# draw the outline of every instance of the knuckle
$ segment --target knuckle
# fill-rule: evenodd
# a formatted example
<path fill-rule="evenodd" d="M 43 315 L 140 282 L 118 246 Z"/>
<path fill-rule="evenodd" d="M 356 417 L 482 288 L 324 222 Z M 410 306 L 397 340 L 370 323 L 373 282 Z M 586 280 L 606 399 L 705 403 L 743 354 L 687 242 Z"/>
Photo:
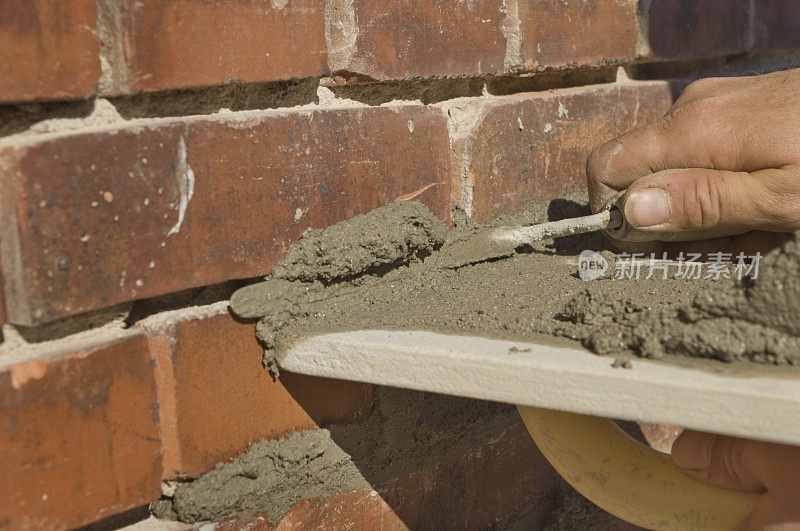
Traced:
<path fill-rule="evenodd" d="M 694 134 L 698 124 L 697 116 L 695 110 L 696 104 L 692 104 L 679 106 L 672 109 L 653 126 L 654 134 L 673 143 L 683 141 L 689 133 Z"/>
<path fill-rule="evenodd" d="M 704 98 L 696 102 L 692 106 L 692 112 L 696 113 L 698 121 L 702 123 L 712 122 L 716 122 L 728 115 L 726 110 L 730 109 L 735 103 L 733 94 L 723 92 L 719 92 Z"/>
<path fill-rule="evenodd" d="M 746 473 L 743 446 L 730 438 L 726 437 L 717 443 L 720 451 L 715 451 L 714 462 L 710 468 L 710 479 L 719 484 L 734 486 L 740 485 Z"/>
<path fill-rule="evenodd" d="M 678 100 L 662 120 L 662 126 L 667 130 L 684 133 L 688 130 L 695 130 L 699 127 L 716 129 L 737 114 L 734 112 L 740 105 L 736 94 L 726 91 L 719 90 L 701 96 Z"/>
<path fill-rule="evenodd" d="M 723 188 L 719 180 L 706 176 L 693 179 L 684 189 L 682 198 L 683 202 L 682 207 L 684 215 L 683 223 L 686 230 L 705 230 L 718 226 L 722 218 Z"/>
<path fill-rule="evenodd" d="M 586 172 L 587 170 L 587 176 L 590 181 L 596 180 L 600 169 L 602 165 L 602 154 L 601 152 L 602 146 L 594 149 L 590 154 L 587 159 Z"/>
<path fill-rule="evenodd" d="M 723 78 L 715 77 L 707 77 L 694 81 L 687 86 L 682 93 L 679 99 L 693 100 L 694 99 L 701 98 L 716 91 L 719 87 Z"/>
<path fill-rule="evenodd" d="M 589 156 L 587 160 L 587 175 L 590 182 L 595 181 L 602 181 L 607 174 L 609 169 L 613 164 L 614 159 L 621 149 L 622 145 L 622 139 L 618 137 L 603 144 L 594 150 Z"/>
<path fill-rule="evenodd" d="M 718 95 L 708 97 L 681 104 L 676 104 L 662 119 L 659 124 L 663 132 L 671 132 L 676 133 L 683 132 L 694 129 L 701 125 L 705 127 L 710 123 L 717 121 L 720 113 L 720 100 L 726 96 Z"/>
<path fill-rule="evenodd" d="M 747 477 L 742 441 L 728 436 L 717 436 L 714 443 L 710 463 L 702 475 L 703 479 L 709 483 L 728 488 L 739 488 L 743 483 L 743 479 Z"/>

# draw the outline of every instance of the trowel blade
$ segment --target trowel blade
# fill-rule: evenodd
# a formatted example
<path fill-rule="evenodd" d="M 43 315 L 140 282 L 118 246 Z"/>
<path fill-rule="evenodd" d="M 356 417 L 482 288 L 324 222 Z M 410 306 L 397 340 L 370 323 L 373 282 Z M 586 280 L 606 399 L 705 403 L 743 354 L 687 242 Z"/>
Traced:
<path fill-rule="evenodd" d="M 542 240 L 597 231 L 605 228 L 610 224 L 615 226 L 621 222 L 621 214 L 617 211 L 604 210 L 596 214 L 547 222 L 536 225 L 512 227 L 506 226 L 483 230 L 472 235 L 464 240 L 456 242 L 442 251 L 447 257 L 446 266 L 453 268 L 512 256 L 518 248 Z"/>
<path fill-rule="evenodd" d="M 507 258 L 515 254 L 517 245 L 509 242 L 498 242 L 493 239 L 494 230 L 482 230 L 463 240 L 457 241 L 442 250 L 442 260 L 445 267 L 454 269 L 491 260 Z"/>

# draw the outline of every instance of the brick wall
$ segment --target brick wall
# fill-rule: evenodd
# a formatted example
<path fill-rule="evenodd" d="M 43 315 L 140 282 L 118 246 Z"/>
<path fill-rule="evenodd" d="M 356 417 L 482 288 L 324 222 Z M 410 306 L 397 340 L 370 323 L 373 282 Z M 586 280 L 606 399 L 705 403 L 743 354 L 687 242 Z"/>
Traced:
<path fill-rule="evenodd" d="M 545 0 L 225 0 L 37 0 L 0 2 L 0 323 L 4 324 L 0 356 L 0 513 L 0 527 L 57 529 L 80 526 L 122 514 L 158 498 L 164 480 L 196 476 L 247 449 L 252 442 L 297 430 L 367 422 L 378 387 L 292 375 L 273 380 L 263 368 L 252 325 L 229 316 L 226 300 L 234 288 L 265 274 L 307 227 L 323 227 L 405 196 L 419 199 L 447 222 L 454 203 L 476 219 L 513 211 L 532 198 L 547 199 L 584 186 L 586 155 L 600 142 L 661 117 L 683 85 L 697 77 L 757 72 L 798 62 L 800 9 L 790 0 L 588 0 L 580 3 Z M 474 526 L 542 523 L 562 485 L 540 456 L 516 417 L 509 416 L 497 436 L 374 486 L 324 499 L 297 502 L 280 526 L 434 527 L 456 521 Z M 647 428 L 661 442 L 665 431 Z"/>

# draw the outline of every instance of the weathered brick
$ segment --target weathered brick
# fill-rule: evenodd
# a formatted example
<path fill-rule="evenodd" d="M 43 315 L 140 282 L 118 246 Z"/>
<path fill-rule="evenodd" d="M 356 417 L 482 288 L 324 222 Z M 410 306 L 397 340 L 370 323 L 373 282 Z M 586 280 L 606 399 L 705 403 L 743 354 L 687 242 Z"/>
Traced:
<path fill-rule="evenodd" d="M 99 47 L 95 34 L 96 18 L 95 0 L 1 0 L 0 5 L 0 101 L 7 102 L 43 99 L 66 99 L 87 97 L 94 93 L 100 72 Z"/>
<path fill-rule="evenodd" d="M 279 524 L 278 529 L 284 530 L 301 529 L 355 529 L 406 530 L 410 528 L 383 497 L 373 488 L 369 487 L 359 490 L 342 492 L 328 498 L 317 498 L 305 500 L 296 503 Z"/>
<path fill-rule="evenodd" d="M 145 2 L 138 0 L 102 1 L 105 21 L 104 53 L 108 66 L 108 83 L 104 85 L 104 91 L 113 94 L 204 86 L 224 83 L 229 81 L 258 82 L 317 76 L 327 73 L 327 59 L 324 24 L 324 2 L 320 0 L 294 0 L 272 1 L 234 0 L 223 2 L 211 2 L 192 0 L 156 0 Z"/>
<path fill-rule="evenodd" d="M 378 529 L 381 524 L 390 529 L 481 529 L 499 527 L 517 522 L 520 528 L 541 528 L 553 503 L 552 494 L 560 480 L 536 447 L 522 423 L 518 422 L 509 427 L 498 439 L 488 441 L 424 468 L 374 487 L 340 494 L 326 499 L 304 500 L 296 503 L 280 523 L 279 529 L 337 528 L 342 529 Z M 525 522 L 517 521 L 524 515 Z"/>
<path fill-rule="evenodd" d="M 246 514 L 230 518 L 222 522 L 216 523 L 215 531 L 273 531 L 278 528 L 270 522 L 266 513 L 258 513 L 254 514 Z"/>
<path fill-rule="evenodd" d="M 658 59 L 689 59 L 734 54 L 746 51 L 749 46 L 749 8 L 750 0 L 652 0 L 642 30 L 647 32 L 643 39 L 649 49 L 645 56 Z"/>
<path fill-rule="evenodd" d="M 537 70 L 624 62 L 633 59 L 638 37 L 636 16 L 637 0 L 592 0 L 577 2 L 554 2 L 550 0 L 518 0 L 520 43 L 519 65 L 508 65 L 509 69 L 532 71 Z"/>
<path fill-rule="evenodd" d="M 437 111 L 419 106 L 304 111 L 258 112 L 159 121 L 156 125 L 136 125 L 39 138 L 0 147 L 0 255 L 9 323 L 33 324 L 122 302 L 266 273 L 308 226 L 324 227 L 402 197 L 416 196 L 442 218 L 449 217 L 449 149 L 445 120 Z"/>
<path fill-rule="evenodd" d="M 159 494 L 161 477 L 160 452 L 155 385 L 145 337 L 126 332 L 123 339 L 95 342 L 69 352 L 48 353 L 42 357 L 8 366 L 0 371 L 0 478 L 0 526 L 16 529 L 59 529 L 76 527 L 146 503 Z"/>
<path fill-rule="evenodd" d="M 800 46 L 800 6 L 795 0 L 758 0 L 753 3 L 754 14 L 753 27 L 756 48 L 767 49 L 796 48 Z"/>
<path fill-rule="evenodd" d="M 176 322 L 152 333 L 151 340 L 157 373 L 164 454 L 164 477 L 196 476 L 212 468 L 215 464 L 245 451 L 251 443 L 263 438 L 277 438 L 293 430 L 308 429 L 334 422 L 353 420 L 370 411 L 372 400 L 372 386 L 363 384 L 285 373 L 275 382 L 261 362 L 262 349 L 256 341 L 253 323 L 242 324 L 226 313 L 210 317 Z"/>
<path fill-rule="evenodd" d="M 381 80 L 432 76 L 436 77 L 502 73 L 506 46 L 503 24 L 506 17 L 503 0 L 490 0 L 478 2 L 464 2 L 460 0 L 443 0 L 435 2 L 420 0 L 398 2 L 393 0 L 331 0 L 328 5 L 327 30 L 330 45 L 329 62 L 331 70 L 347 78 Z"/>
<path fill-rule="evenodd" d="M 749 0 L 584 0 L 580 2 L 555 2 L 548 0 L 517 0 L 477 2 L 462 2 L 458 0 L 398 2 L 366 0 L 333 0 L 329 2 L 326 30 L 329 42 L 329 66 L 344 81 L 380 81 L 421 77 L 469 76 L 588 67 L 629 63 L 635 60 L 682 60 L 743 53 L 750 48 Z"/>
<path fill-rule="evenodd" d="M 644 82 L 601 85 L 458 102 L 442 107 L 459 124 L 453 131 L 454 160 L 453 199 L 476 219 L 521 209 L 528 200 L 551 198 L 566 191 L 585 188 L 587 156 L 593 148 L 630 129 L 653 121 L 664 114 L 671 102 L 671 93 L 666 82 Z"/>

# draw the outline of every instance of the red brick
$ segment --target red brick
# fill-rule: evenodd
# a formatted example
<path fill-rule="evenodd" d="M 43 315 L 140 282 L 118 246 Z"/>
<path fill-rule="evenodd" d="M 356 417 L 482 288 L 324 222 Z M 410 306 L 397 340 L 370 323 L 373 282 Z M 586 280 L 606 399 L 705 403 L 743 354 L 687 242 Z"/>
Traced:
<path fill-rule="evenodd" d="M 268 518 L 268 514 L 263 512 L 254 514 L 245 514 L 237 517 L 233 517 L 216 524 L 215 531 L 272 531 L 276 529 L 276 526 L 272 525 Z"/>
<path fill-rule="evenodd" d="M 137 125 L 34 139 L 0 148 L 0 255 L 9 322 L 34 324 L 127 301 L 235 279 L 264 275 L 308 226 L 323 227 L 436 184 L 416 196 L 444 219 L 449 216 L 449 148 L 445 119 L 433 109 L 413 106 L 310 111 L 258 112 L 161 121 L 156 125 Z M 181 198 L 194 186 L 180 224 Z"/>
<path fill-rule="evenodd" d="M 755 47 L 763 49 L 800 48 L 800 5 L 794 0 L 758 0 L 753 2 L 754 16 L 753 27 L 755 38 Z"/>
<path fill-rule="evenodd" d="M 261 362 L 263 350 L 255 339 L 253 323 L 241 324 L 226 313 L 212 317 L 178 322 L 152 334 L 152 341 L 159 387 L 159 397 L 164 453 L 164 477 L 196 476 L 212 468 L 216 463 L 242 453 L 253 442 L 263 438 L 277 438 L 293 430 L 308 429 L 334 422 L 353 420 L 369 412 L 372 401 L 372 389 L 370 385 L 284 373 L 275 382 Z"/>
<path fill-rule="evenodd" d="M 469 118 L 465 127 L 454 136 L 454 156 L 453 200 L 463 205 L 473 217 L 480 218 L 520 210 L 530 198 L 542 199 L 553 198 L 564 192 L 584 188 L 586 159 L 593 148 L 630 129 L 653 121 L 663 115 L 671 103 L 670 88 L 663 81 L 603 85 L 476 100 L 471 108 L 459 102 L 460 110 L 449 108 L 452 117 L 457 111 Z"/>
<path fill-rule="evenodd" d="M 638 37 L 636 17 L 637 0 L 592 0 L 577 2 L 554 2 L 550 0 L 519 0 L 519 8 L 522 69 L 527 71 L 558 67 L 570 67 L 624 62 L 633 59 Z"/>
<path fill-rule="evenodd" d="M 646 19 L 645 25 L 647 33 L 644 38 L 650 50 L 649 57 L 660 59 L 689 59 L 734 54 L 746 51 L 749 46 L 749 8 L 750 0 L 652 0 Z"/>
<path fill-rule="evenodd" d="M 285 0 L 281 2 L 261 0 L 232 0 L 224 2 L 209 2 L 193 0 L 123 0 L 105 5 L 108 30 L 104 38 L 107 43 L 106 53 L 115 86 L 106 90 L 112 93 L 132 93 L 144 91 L 206 86 L 233 81 L 258 82 L 317 76 L 327 73 L 327 59 L 324 22 L 324 2 L 320 0 Z"/>
<path fill-rule="evenodd" d="M 683 428 L 678 426 L 655 424 L 642 422 L 638 422 L 639 429 L 649 445 L 655 449 L 667 453 L 669 453 L 673 443 L 683 430 Z"/>
<path fill-rule="evenodd" d="M 497 440 L 487 441 L 462 453 L 442 460 L 428 468 L 422 469 L 375 487 L 375 495 L 370 488 L 340 494 L 326 499 L 303 500 L 295 504 L 278 526 L 282 529 L 377 529 L 382 524 L 388 528 L 435 529 L 481 529 L 503 527 L 524 513 L 538 521 L 525 521 L 524 528 L 541 528 L 551 507 L 553 491 L 561 481 L 538 450 L 521 422 L 511 425 Z"/>
<path fill-rule="evenodd" d="M 284 530 L 301 529 L 342 529 L 405 530 L 410 528 L 386 501 L 374 490 L 368 487 L 364 489 L 339 493 L 332 497 L 323 499 L 317 498 L 305 500 L 296 503 L 279 524 L 278 529 Z"/>
<path fill-rule="evenodd" d="M 329 62 L 332 71 L 346 77 L 354 75 L 356 79 L 384 80 L 431 76 L 453 76 L 502 73 L 506 44 L 503 27 L 505 17 L 503 0 L 489 0 L 477 2 L 464 2 L 460 0 L 442 0 L 435 2 L 420 0 L 398 2 L 394 0 L 331 0 L 328 33 L 330 39 Z"/>
<path fill-rule="evenodd" d="M 0 374 L 0 467 L 0 526 L 16 529 L 71 528 L 94 521 L 148 502 L 158 495 L 161 477 L 159 433 L 156 421 L 156 394 L 146 337 L 127 333 L 125 339 L 91 344 L 76 352 L 59 353 L 5 367 Z"/>
<path fill-rule="evenodd" d="M 41 99 L 66 99 L 87 97 L 94 93 L 100 72 L 99 47 L 95 32 L 97 18 L 95 0 L 1 0 L 0 5 L 0 101 L 7 102 Z"/>

